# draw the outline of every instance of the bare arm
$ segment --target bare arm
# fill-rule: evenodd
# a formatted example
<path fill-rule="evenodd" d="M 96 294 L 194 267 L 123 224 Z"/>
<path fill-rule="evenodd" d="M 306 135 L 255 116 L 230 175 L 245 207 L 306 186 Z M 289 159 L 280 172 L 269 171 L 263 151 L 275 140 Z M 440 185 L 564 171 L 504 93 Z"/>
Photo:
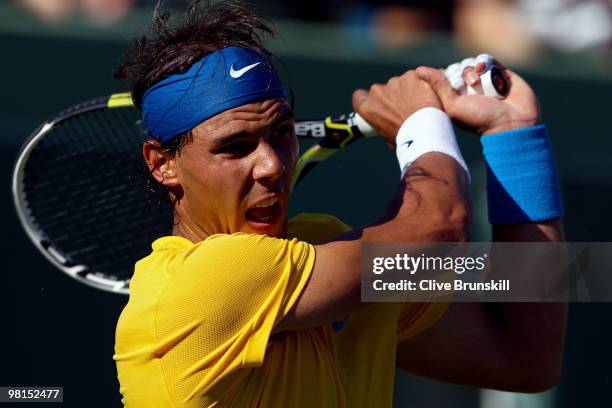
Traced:
<path fill-rule="evenodd" d="M 559 303 L 452 303 L 444 317 L 431 328 L 423 333 L 398 345 L 397 363 L 399 367 L 415 373 L 442 380 L 461 384 L 523 392 L 537 392 L 552 387 L 559 379 L 565 327 L 566 305 Z M 536 224 L 522 224 L 493 227 L 494 240 L 501 242 L 521 242 L 564 241 L 563 229 L 559 220 Z"/>
<path fill-rule="evenodd" d="M 316 246 L 316 259 L 310 280 L 297 303 L 280 324 L 276 331 L 318 326 L 346 316 L 357 309 L 360 304 L 360 254 L 362 242 L 435 241 L 462 241 L 466 239 L 469 208 L 468 182 L 465 170 L 451 157 L 440 153 L 428 153 L 416 160 L 405 174 L 383 219 L 371 226 L 353 231 L 325 244 Z M 440 107 L 439 102 L 427 84 L 417 79 L 413 71 L 393 79 L 386 85 L 374 85 L 368 94 L 357 92 L 354 97 L 355 108 L 392 143 L 402 122 L 414 112 L 424 107 Z"/>
<path fill-rule="evenodd" d="M 413 339 L 401 343 L 398 347 L 397 362 L 399 367 L 420 374 L 446 381 L 483 387 L 526 392 L 542 391 L 554 385 L 559 380 L 565 327 L 566 305 L 557 303 L 459 303 L 451 305 L 445 316 L 431 328 Z M 513 84 L 512 92 L 507 101 L 502 102 L 481 96 L 459 96 L 452 90 L 442 75 L 435 70 L 425 69 L 423 73 L 427 76 L 443 102 L 446 111 L 455 119 L 467 127 L 487 134 L 531 125 L 539 122 L 539 108 L 534 93 L 519 76 L 510 73 Z M 494 242 L 523 242 L 564 241 L 564 234 L 560 219 L 546 222 L 509 225 L 497 225 L 493 227 Z M 484 113 L 490 113 L 489 121 Z"/>

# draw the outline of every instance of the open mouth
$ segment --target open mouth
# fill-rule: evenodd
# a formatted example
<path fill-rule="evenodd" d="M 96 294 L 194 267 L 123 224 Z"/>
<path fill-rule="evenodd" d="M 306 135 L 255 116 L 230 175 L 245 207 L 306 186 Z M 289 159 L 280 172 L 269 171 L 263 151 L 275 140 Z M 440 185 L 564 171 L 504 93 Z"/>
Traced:
<path fill-rule="evenodd" d="M 264 224 L 268 224 L 275 220 L 275 216 L 279 213 L 280 205 L 277 197 L 264 200 L 259 202 L 252 207 L 247 210 L 245 214 L 247 219 L 253 223 Z"/>

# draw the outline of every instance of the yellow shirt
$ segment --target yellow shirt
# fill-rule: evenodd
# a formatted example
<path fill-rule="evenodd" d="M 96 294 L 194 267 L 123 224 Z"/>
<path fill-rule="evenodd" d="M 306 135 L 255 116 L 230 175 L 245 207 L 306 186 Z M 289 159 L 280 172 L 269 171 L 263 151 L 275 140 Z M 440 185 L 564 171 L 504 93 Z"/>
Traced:
<path fill-rule="evenodd" d="M 197 244 L 180 237 L 165 237 L 154 241 L 152 254 L 138 262 L 130 286 L 130 298 L 117 324 L 115 354 L 123 404 L 127 407 L 143 408 L 154 407 L 390 407 L 392 404 L 396 343 L 422 331 L 441 316 L 447 306 L 442 303 L 391 303 L 369 304 L 348 318 L 342 328 L 330 324 L 315 328 L 270 335 L 273 330 L 295 303 L 308 280 L 314 264 L 315 250 L 311 244 L 337 235 L 349 229 L 334 217 L 316 214 L 303 214 L 289 221 L 289 236 L 294 239 L 277 239 L 255 234 L 214 235 Z"/>

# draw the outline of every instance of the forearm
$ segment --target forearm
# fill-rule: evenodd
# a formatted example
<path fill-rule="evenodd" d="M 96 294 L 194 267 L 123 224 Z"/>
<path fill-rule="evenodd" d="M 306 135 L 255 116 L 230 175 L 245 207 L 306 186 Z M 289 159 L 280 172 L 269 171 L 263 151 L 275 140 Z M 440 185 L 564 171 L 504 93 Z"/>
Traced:
<path fill-rule="evenodd" d="M 407 170 L 383 218 L 373 225 L 364 229 L 363 240 L 369 242 L 414 242 L 465 241 L 469 224 L 470 205 L 469 198 L 469 183 L 466 171 L 451 157 L 438 153 L 429 153 L 418 160 Z"/>
<path fill-rule="evenodd" d="M 561 303 L 452 303 L 444 317 L 436 325 L 413 339 L 407 340 L 398 346 L 397 366 L 418 374 L 454 383 L 523 392 L 538 392 L 551 387 L 557 382 L 560 374 L 565 325 L 566 305 Z M 562 241 L 564 237 L 561 222 L 557 220 L 539 223 L 494 226 L 494 240 L 501 242 L 520 242 Z"/>
<path fill-rule="evenodd" d="M 396 153 L 402 174 L 402 179 L 386 213 L 381 220 L 365 228 L 355 231 L 336 242 L 335 253 L 348 255 L 344 258 L 354 272 L 360 271 L 361 257 L 360 251 L 363 243 L 390 242 L 421 242 L 425 243 L 445 241 L 452 242 L 467 240 L 469 224 L 469 174 L 456 142 L 455 135 L 447 115 L 438 109 L 427 108 L 418 111 L 403 123 L 399 131 L 396 140 L 397 144 Z M 352 276 L 351 283 L 352 302 L 346 304 L 358 304 L 360 276 Z"/>
<path fill-rule="evenodd" d="M 489 171 L 488 179 L 490 219 L 493 224 L 493 237 L 495 242 L 560 242 L 565 240 L 561 220 L 562 210 L 553 155 L 545 130 L 534 131 L 530 128 L 492 136 L 494 138 L 482 140 Z M 505 364 L 517 374 L 528 368 L 534 382 L 540 385 L 553 385 L 560 374 L 561 357 L 565 329 L 566 305 L 561 303 L 534 302 L 528 303 L 506 303 L 485 305 L 495 328 L 499 331 L 506 358 Z M 562 248 L 551 246 L 550 251 L 536 251 L 538 258 L 530 261 L 525 253 L 525 262 L 539 265 L 540 270 L 536 271 L 532 268 L 506 268 L 507 259 L 497 257 L 494 250 L 491 256 L 493 274 L 500 272 L 516 283 L 516 287 L 521 287 L 524 281 L 530 288 L 538 280 L 554 281 L 560 272 L 559 260 L 566 255 Z M 530 170 L 528 174 L 514 174 L 518 168 Z M 535 273 L 540 273 L 539 277 L 529 277 Z"/>
<path fill-rule="evenodd" d="M 514 373 L 529 372 L 532 378 L 532 385 L 537 389 L 545 389 L 555 384 L 558 380 L 561 370 L 561 357 L 563 349 L 567 308 L 566 303 L 540 302 L 512 303 L 487 304 L 488 313 L 495 320 L 494 324 L 500 332 L 506 357 L 504 362 Z M 493 225 L 493 232 L 494 241 L 501 242 L 560 242 L 565 240 L 562 224 L 560 219 L 546 222 L 505 225 Z M 555 263 L 553 259 L 540 259 L 542 265 Z M 554 251 L 547 256 L 557 256 Z"/>
<path fill-rule="evenodd" d="M 417 242 L 466 241 L 469 222 L 469 177 L 466 165 L 459 150 L 451 123 L 447 115 L 438 109 L 424 108 L 411 115 L 401 126 L 396 137 L 396 154 L 402 174 L 402 178 L 384 216 L 377 222 L 344 235 L 335 240 L 317 248 L 318 259 L 314 271 L 330 269 L 345 271 L 347 275 L 340 276 L 334 272 L 333 282 L 329 282 L 329 286 L 336 288 L 343 284 L 347 285 L 340 288 L 340 292 L 349 296 L 350 302 L 344 295 L 341 303 L 350 306 L 359 305 L 360 283 L 361 248 L 363 243 L 386 242 Z M 333 263 L 343 262 L 342 267 Z"/>
<path fill-rule="evenodd" d="M 373 242 L 384 241 L 407 242 L 414 241 L 432 242 L 443 241 L 462 241 L 466 239 L 466 232 L 469 222 L 469 176 L 467 166 L 459 150 L 452 125 L 447 114 L 436 108 L 424 108 L 414 113 L 401 127 L 396 138 L 396 154 L 401 169 L 405 169 L 402 180 L 384 218 L 370 231 L 365 235 L 365 239 Z"/>

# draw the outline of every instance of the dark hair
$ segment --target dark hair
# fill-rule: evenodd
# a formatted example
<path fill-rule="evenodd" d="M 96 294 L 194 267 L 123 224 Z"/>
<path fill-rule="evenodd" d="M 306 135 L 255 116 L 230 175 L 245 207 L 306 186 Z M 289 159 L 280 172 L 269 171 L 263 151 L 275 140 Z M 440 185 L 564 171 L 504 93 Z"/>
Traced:
<path fill-rule="evenodd" d="M 126 60 L 116 72 L 114 77 L 134 79 L 132 93 L 135 106 L 140 109 L 143 96 L 146 90 L 158 82 L 176 73 L 183 72 L 204 56 L 219 49 L 231 46 L 241 46 L 254 48 L 268 55 L 271 55 L 263 46 L 262 35 L 274 35 L 271 21 L 254 13 L 241 3 L 235 0 L 215 2 L 195 0 L 191 2 L 183 17 L 176 26 L 172 26 L 170 12 L 162 10 L 163 0 L 159 0 L 155 8 L 152 26 L 152 38 L 144 36 L 133 40 L 126 53 Z"/>
<path fill-rule="evenodd" d="M 115 78 L 132 80 L 132 98 L 135 106 L 140 110 L 144 93 L 153 85 L 174 74 L 186 71 L 196 62 L 206 55 L 219 49 L 231 46 L 240 46 L 253 48 L 272 57 L 263 45 L 262 36 L 274 36 L 275 32 L 270 20 L 256 14 L 240 2 L 233 0 L 215 2 L 196 0 L 192 0 L 183 16 L 174 26 L 170 12 L 162 10 L 165 1 L 158 0 L 154 12 L 151 37 L 143 36 L 132 41 L 126 52 L 126 61 L 115 71 Z M 162 151 L 172 156 L 180 153 L 181 148 L 193 138 L 190 131 L 170 141 L 162 144 Z M 147 170 L 147 186 L 160 195 L 159 199 L 166 201 L 172 192 L 155 181 Z"/>

